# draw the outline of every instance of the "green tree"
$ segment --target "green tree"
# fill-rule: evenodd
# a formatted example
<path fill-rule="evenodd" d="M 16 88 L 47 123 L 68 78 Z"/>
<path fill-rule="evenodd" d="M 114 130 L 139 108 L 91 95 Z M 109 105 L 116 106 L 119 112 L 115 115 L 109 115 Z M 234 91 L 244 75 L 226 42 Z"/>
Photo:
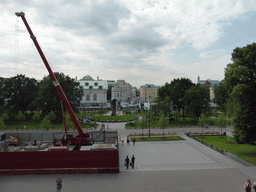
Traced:
<path fill-rule="evenodd" d="M 175 110 L 173 114 L 173 115 L 175 118 L 178 123 L 178 121 L 180 115 L 180 111 L 179 110 Z"/>
<path fill-rule="evenodd" d="M 164 136 L 164 129 L 168 126 L 169 122 L 168 117 L 166 116 L 162 113 L 158 122 L 158 127 L 162 129 L 163 129 L 163 138 Z"/>
<path fill-rule="evenodd" d="M 229 95 L 234 106 L 234 128 L 235 138 L 238 143 L 254 143 L 256 140 L 256 131 L 254 127 L 256 123 L 255 114 L 256 116 L 256 104 L 255 106 L 256 98 L 253 96 L 256 95 L 256 73 L 255 75 L 256 67 L 256 43 L 254 43 L 241 48 L 237 48 L 233 50 L 232 57 L 232 63 L 228 64 L 225 71 L 224 85 Z"/>
<path fill-rule="evenodd" d="M 67 112 L 65 114 L 65 119 L 67 130 L 72 129 L 75 127 L 73 121 L 72 122 L 71 118 Z"/>
<path fill-rule="evenodd" d="M 204 113 L 202 114 L 201 115 L 199 119 L 199 123 L 198 121 L 199 125 L 200 126 L 202 127 L 202 132 L 203 134 L 203 129 L 207 127 L 208 123 L 208 121 L 207 117 Z"/>
<path fill-rule="evenodd" d="M 18 113 L 17 120 L 18 118 L 17 128 L 16 128 L 18 131 L 18 127 L 20 123 L 26 119 L 26 117 L 20 110 Z"/>
<path fill-rule="evenodd" d="M 224 113 L 221 113 L 218 118 L 217 125 L 217 126 L 221 128 L 221 135 L 222 133 L 222 129 L 226 127 L 226 119 Z"/>
<path fill-rule="evenodd" d="M 210 108 L 209 109 L 210 98 L 209 89 L 207 86 L 198 84 L 186 91 L 186 95 L 184 96 L 184 100 L 186 108 L 185 109 L 187 114 L 189 114 L 194 117 L 198 120 L 202 113 L 206 113 L 208 112 Z"/>
<path fill-rule="evenodd" d="M 19 121 L 23 121 L 27 118 L 26 117 L 21 111 L 19 111 L 18 116 L 19 117 L 17 117 Z"/>
<path fill-rule="evenodd" d="M 17 76 L 9 78 L 4 79 L 4 81 L 2 78 L 0 85 L 0 91 L 1 93 L 0 97 L 0 103 L 2 98 L 6 99 L 3 105 L 5 109 L 12 112 L 16 114 L 20 111 L 24 114 L 27 110 L 28 105 L 34 100 L 35 100 L 35 95 L 37 91 L 37 83 L 35 79 L 31 78 L 25 77 L 25 75 L 17 75 Z"/>
<path fill-rule="evenodd" d="M 33 116 L 32 119 L 35 121 L 40 121 L 41 119 L 41 112 L 40 111 L 36 111 Z"/>
<path fill-rule="evenodd" d="M 141 118 L 139 122 L 142 129 L 142 138 L 143 136 L 143 132 L 144 128 L 148 127 L 147 126 L 147 119 L 145 114 L 143 113 Z"/>
<path fill-rule="evenodd" d="M 158 93 L 158 95 L 163 102 L 168 95 L 170 97 L 170 101 L 172 104 L 173 110 L 178 110 L 182 111 L 182 115 L 184 120 L 185 120 L 185 103 L 184 99 L 186 91 L 187 90 L 191 88 L 194 85 L 190 79 L 184 78 L 179 79 L 178 77 L 178 79 L 174 79 L 170 84 L 168 83 L 166 83 L 164 87 L 159 88 Z"/>
<path fill-rule="evenodd" d="M 45 116 L 45 115 L 50 113 L 51 109 L 56 115 L 56 119 L 54 123 L 58 123 L 62 122 L 62 113 L 59 95 L 54 85 L 53 85 L 51 77 L 48 75 L 49 76 L 43 78 L 43 80 L 40 84 L 39 86 L 39 90 L 37 102 L 38 106 L 42 109 L 42 115 Z M 75 79 L 68 77 L 70 76 L 66 76 L 62 73 L 57 72 L 55 73 L 54 73 L 60 84 L 74 112 L 78 111 L 78 106 L 80 105 L 80 101 L 82 97 L 83 92 L 79 87 L 79 83 L 75 81 Z"/>
<path fill-rule="evenodd" d="M 55 113 L 51 110 L 49 114 L 48 115 L 51 122 L 52 123 L 55 121 L 56 117 Z"/>
<path fill-rule="evenodd" d="M 46 115 L 45 117 L 40 124 L 41 129 L 46 129 L 48 131 L 49 130 L 51 126 L 51 122 L 49 116 L 50 115 Z"/>
<path fill-rule="evenodd" d="M 0 114 L 1 116 L 4 112 L 4 107 L 3 107 L 5 102 L 4 102 L 6 98 L 5 98 L 3 90 L 4 89 L 4 85 L 5 79 L 1 77 L 0 78 Z"/>
<path fill-rule="evenodd" d="M 5 130 L 7 127 L 4 122 L 2 115 L 0 118 L 0 128 L 1 130 Z"/>
<path fill-rule="evenodd" d="M 215 87 L 214 88 L 214 97 L 213 102 L 217 104 L 218 105 L 217 109 L 223 112 L 227 111 L 226 110 L 226 108 L 228 97 L 229 99 L 228 93 L 223 83 L 223 81 L 221 81 L 219 85 Z"/>

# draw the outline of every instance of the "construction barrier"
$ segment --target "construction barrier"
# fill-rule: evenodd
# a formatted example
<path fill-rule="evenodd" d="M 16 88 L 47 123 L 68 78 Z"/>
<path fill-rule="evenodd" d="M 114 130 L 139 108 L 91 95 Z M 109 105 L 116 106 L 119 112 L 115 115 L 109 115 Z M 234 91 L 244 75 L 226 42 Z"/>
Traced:
<path fill-rule="evenodd" d="M 0 152 L 0 175 L 20 175 L 27 174 L 25 175 L 38 174 L 63 174 L 96 173 L 119 173 L 119 154 L 118 150 L 105 150 L 101 151 L 33 151 L 11 152 Z"/>

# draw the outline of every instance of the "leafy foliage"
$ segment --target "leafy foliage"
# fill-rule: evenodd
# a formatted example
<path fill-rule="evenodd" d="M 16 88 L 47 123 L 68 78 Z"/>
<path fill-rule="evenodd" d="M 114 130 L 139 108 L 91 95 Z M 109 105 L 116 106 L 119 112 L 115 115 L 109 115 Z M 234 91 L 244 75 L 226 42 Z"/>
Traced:
<path fill-rule="evenodd" d="M 158 125 L 159 128 L 163 129 L 163 137 L 164 135 L 164 130 L 168 125 L 169 122 L 168 117 L 164 116 L 164 114 L 162 114 L 159 120 Z"/>
<path fill-rule="evenodd" d="M 3 119 L 3 117 L 0 117 L 0 129 L 3 130 L 7 128 L 7 127 L 4 122 Z"/>
<path fill-rule="evenodd" d="M 42 122 L 40 124 L 40 128 L 43 129 L 49 130 L 51 126 L 51 122 L 49 116 L 50 115 L 46 115 Z"/>
<path fill-rule="evenodd" d="M 147 119 L 145 114 L 143 112 L 142 117 L 139 122 L 140 122 L 140 125 L 142 129 L 142 135 L 143 133 L 143 129 L 147 127 Z"/>
<path fill-rule="evenodd" d="M 229 98 L 228 93 L 223 83 L 224 82 L 220 82 L 220 84 L 218 86 L 214 87 L 214 97 L 213 102 L 217 104 L 218 105 L 218 109 L 223 112 L 227 111 L 226 110 L 227 99 Z"/>
<path fill-rule="evenodd" d="M 209 106 L 210 100 L 209 89 L 206 85 L 202 85 L 198 84 L 186 91 L 186 96 L 185 94 L 184 100 L 186 108 L 185 109 L 187 114 L 189 114 L 193 116 L 197 119 L 201 116 L 202 113 L 209 111 Z"/>
<path fill-rule="evenodd" d="M 221 113 L 218 118 L 217 125 L 217 126 L 221 128 L 221 135 L 222 133 L 222 128 L 225 128 L 226 126 L 226 122 L 227 124 L 225 117 L 223 113 Z"/>
<path fill-rule="evenodd" d="M 0 104 L 5 107 L 3 108 L 6 110 L 17 114 L 20 110 L 23 114 L 24 113 L 26 112 L 30 103 L 34 100 L 35 100 L 35 95 L 37 91 L 37 83 L 35 79 L 31 78 L 25 77 L 25 75 L 17 75 L 17 76 L 5 79 L 1 78 L 0 83 Z M 3 103 L 4 99 L 6 101 Z"/>
<path fill-rule="evenodd" d="M 202 132 L 203 132 L 203 128 L 207 127 L 208 123 L 208 121 L 207 116 L 203 113 L 200 118 L 199 121 L 199 126 L 203 127 L 202 128 Z"/>
<path fill-rule="evenodd" d="M 255 75 L 256 67 L 256 43 L 240 48 L 235 48 L 232 54 L 232 59 L 233 63 L 228 64 L 225 70 L 225 74 L 224 85 L 226 89 L 234 104 L 234 128 L 235 138 L 238 143 L 254 143 L 256 140 L 256 131 L 254 127 L 256 123 L 255 114 L 256 116 L 256 104 L 255 106 L 256 98 L 253 96 L 256 95 L 256 73 Z"/>
<path fill-rule="evenodd" d="M 57 118 L 56 117 L 55 123 L 63 121 L 62 120 L 62 112 L 60 102 L 59 95 L 54 85 L 53 85 L 51 77 L 49 75 L 46 77 L 44 77 L 42 82 L 40 83 L 39 88 L 39 92 L 37 102 L 38 106 L 42 109 L 43 116 L 50 113 L 50 111 L 52 111 L 56 114 Z M 66 76 L 62 73 L 54 73 L 60 84 L 71 106 L 74 111 L 77 111 L 77 108 L 80 104 L 80 100 L 82 96 L 82 90 L 79 89 L 79 83 L 74 81 L 76 80 L 74 79 L 73 79 L 68 76 Z"/>
<path fill-rule="evenodd" d="M 40 121 L 41 119 L 41 112 L 40 111 L 36 111 L 32 118 L 34 121 Z"/>
<path fill-rule="evenodd" d="M 75 127 L 73 121 L 72 121 L 70 116 L 66 111 L 65 115 L 65 119 L 67 130 L 72 129 Z"/>
<path fill-rule="evenodd" d="M 161 101 L 165 101 L 164 104 L 164 106 L 171 107 L 170 103 L 172 103 L 172 106 L 173 110 L 178 110 L 182 111 L 183 117 L 184 120 L 185 118 L 185 103 L 184 99 L 186 91 L 192 87 L 194 85 L 190 79 L 184 78 L 179 79 L 178 77 L 178 79 L 174 79 L 170 84 L 168 83 L 166 83 L 164 87 L 159 88 L 158 93 L 159 98 L 160 96 Z"/>

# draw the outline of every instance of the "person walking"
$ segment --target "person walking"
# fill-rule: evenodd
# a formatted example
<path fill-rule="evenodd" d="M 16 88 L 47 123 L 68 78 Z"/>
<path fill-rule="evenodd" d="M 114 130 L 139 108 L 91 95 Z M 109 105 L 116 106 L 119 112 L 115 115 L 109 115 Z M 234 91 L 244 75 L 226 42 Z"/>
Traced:
<path fill-rule="evenodd" d="M 133 144 L 135 147 L 135 136 L 133 139 Z"/>
<path fill-rule="evenodd" d="M 55 182 L 56 185 L 57 183 L 57 192 L 61 192 L 62 187 L 63 183 L 62 179 L 61 179 L 59 175 L 57 179 Z"/>
<path fill-rule="evenodd" d="M 247 192 L 251 192 L 251 182 L 249 178 L 245 183 L 244 186 L 244 190 Z"/>
<path fill-rule="evenodd" d="M 6 133 L 2 133 L 1 137 L 1 141 L 7 140 L 6 139 Z"/>
<path fill-rule="evenodd" d="M 128 169 L 129 169 L 129 165 L 130 161 L 128 155 L 125 160 L 125 165 L 127 168 Z"/>
<path fill-rule="evenodd" d="M 127 139 L 127 144 L 128 146 L 130 141 L 128 137 Z"/>
<path fill-rule="evenodd" d="M 253 187 L 255 191 L 256 192 L 256 180 L 253 184 Z"/>
<path fill-rule="evenodd" d="M 133 170 L 134 168 L 135 163 L 135 159 L 134 154 L 131 159 L 131 162 L 132 166 L 131 164 Z"/>

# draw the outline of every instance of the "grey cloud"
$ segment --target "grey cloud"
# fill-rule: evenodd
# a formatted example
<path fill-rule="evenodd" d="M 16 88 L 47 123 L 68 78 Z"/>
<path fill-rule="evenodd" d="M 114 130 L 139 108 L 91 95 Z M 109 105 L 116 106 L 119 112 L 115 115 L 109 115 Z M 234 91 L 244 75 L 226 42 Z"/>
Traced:
<path fill-rule="evenodd" d="M 169 40 L 163 38 L 162 35 L 154 30 L 154 26 L 151 25 L 139 28 L 133 28 L 128 31 L 125 31 L 118 36 L 114 38 L 114 43 L 117 44 L 121 44 L 129 47 L 129 49 L 139 51 L 145 50 L 148 52 L 156 51 L 156 49 L 170 42 L 169 41 Z"/>
<path fill-rule="evenodd" d="M 109 34 L 113 32 L 118 31 L 118 24 L 120 20 L 125 18 L 129 18 L 131 12 L 123 5 L 117 1 L 111 0 L 100 3 L 97 1 L 84 1 L 79 4 L 73 4 L 66 2 L 60 6 L 56 4 L 54 7 L 52 2 L 46 3 L 38 4 L 40 19 L 45 23 L 57 26 L 61 28 L 63 27 L 67 30 L 68 29 L 73 30 L 74 33 L 80 35 L 100 33 L 101 34 Z"/>

